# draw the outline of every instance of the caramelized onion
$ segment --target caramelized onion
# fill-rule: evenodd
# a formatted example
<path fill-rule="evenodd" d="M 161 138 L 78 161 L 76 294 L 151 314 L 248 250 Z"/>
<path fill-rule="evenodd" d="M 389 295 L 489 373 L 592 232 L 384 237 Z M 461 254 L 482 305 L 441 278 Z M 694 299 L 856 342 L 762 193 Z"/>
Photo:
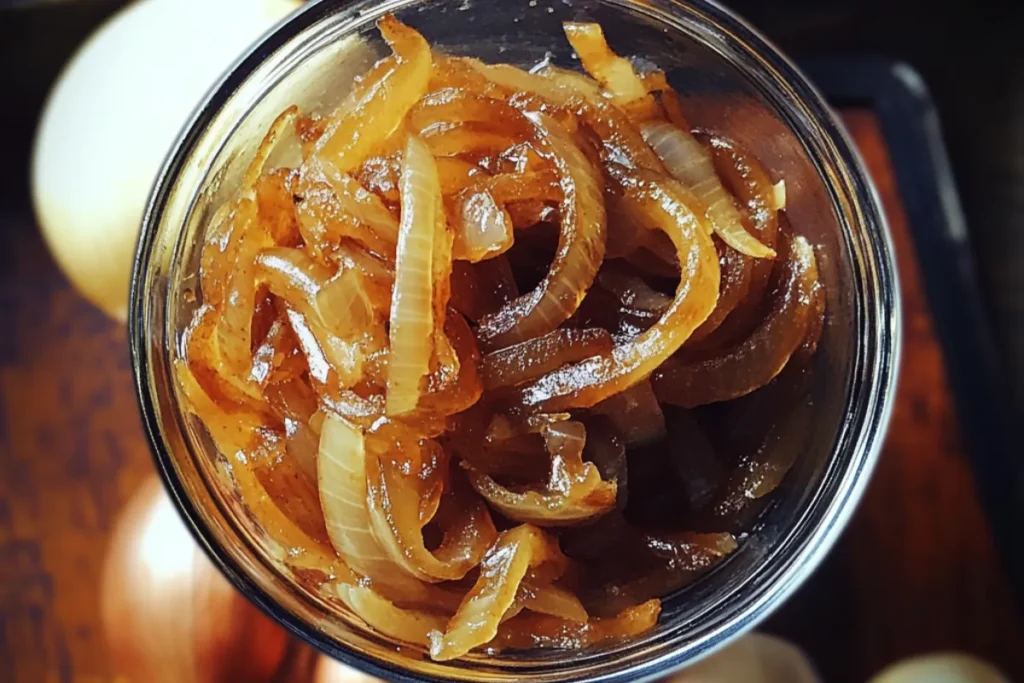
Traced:
<path fill-rule="evenodd" d="M 426 501 L 434 496 L 435 502 L 430 507 L 437 509 L 447 472 L 447 459 L 439 445 L 432 441 L 418 441 L 414 436 L 383 439 L 380 428 L 369 441 L 372 456 L 368 468 L 368 493 L 370 520 L 375 537 L 394 562 L 424 581 L 458 580 L 475 567 L 498 535 L 482 501 L 449 491 L 448 513 L 444 515 L 443 542 L 433 553 L 425 547 L 422 529 L 435 515 L 421 515 Z"/>
<path fill-rule="evenodd" d="M 600 24 L 567 22 L 563 24 L 564 32 L 587 72 L 597 78 L 616 103 L 627 111 L 638 117 L 649 116 L 654 112 L 657 106 L 642 79 L 636 74 L 631 63 L 613 52 L 607 44 Z"/>
<path fill-rule="evenodd" d="M 381 33 L 394 51 L 394 55 L 379 62 L 362 81 L 334 115 L 316 146 L 314 154 L 331 163 L 342 173 L 350 172 L 371 155 L 378 146 L 399 127 L 412 107 L 426 92 L 432 67 L 431 50 L 425 39 L 416 31 L 387 15 L 377 23 Z"/>
<path fill-rule="evenodd" d="M 713 155 L 716 171 L 724 182 L 745 207 L 751 231 L 763 244 L 775 248 L 779 232 L 779 213 L 773 206 L 773 192 L 769 175 L 760 162 L 731 143 L 719 137 L 711 137 L 709 147 Z M 746 334 L 757 324 L 762 302 L 773 268 L 773 261 L 766 259 L 754 259 L 751 266 L 748 289 L 745 298 L 739 302 L 716 330 L 698 330 L 688 347 L 694 349 L 717 349 L 741 339 Z"/>
<path fill-rule="evenodd" d="M 662 366 L 654 375 L 655 389 L 661 401 L 689 407 L 736 398 L 766 384 L 779 373 L 806 337 L 817 290 L 820 286 L 813 249 L 804 238 L 797 236 L 790 241 L 786 262 L 774 295 L 772 309 L 757 330 L 742 344 L 724 353 L 702 361 L 686 363 L 673 360 Z"/>
<path fill-rule="evenodd" d="M 322 234 L 324 240 L 336 245 L 343 238 L 351 238 L 372 252 L 394 261 L 399 224 L 380 198 L 364 188 L 352 176 L 342 173 L 330 162 L 312 156 L 303 166 L 299 178 L 298 189 L 303 198 L 300 207 L 301 214 L 307 219 L 307 232 L 310 221 L 315 222 L 314 234 Z"/>
<path fill-rule="evenodd" d="M 424 648 L 440 662 L 482 647 L 584 647 L 630 637 L 655 627 L 661 598 L 706 574 L 737 547 L 731 532 L 742 530 L 786 475 L 813 424 L 808 394 L 810 362 L 824 327 L 824 299 L 811 246 L 784 221 L 785 186 L 736 145 L 709 132 L 690 133 L 680 98 L 660 70 L 642 74 L 612 51 L 597 24 L 565 23 L 564 30 L 588 75 L 545 64 L 532 71 L 433 53 L 418 32 L 387 15 L 378 25 L 393 52 L 373 65 L 331 116 L 302 115 L 292 106 L 272 124 L 231 199 L 210 217 L 200 255 L 200 299 L 175 351 L 174 373 L 184 409 L 200 418 L 221 459 L 221 473 L 248 510 L 243 520 L 300 584 L 387 638 Z M 297 167 L 271 168 L 270 157 L 285 142 L 294 148 Z M 697 523 L 721 533 L 686 532 L 679 524 Z M 682 407 L 718 401 L 728 404 L 692 412 Z"/>
<path fill-rule="evenodd" d="M 255 261 L 255 265 L 272 293 L 282 299 L 289 307 L 288 319 L 308 360 L 311 374 L 322 383 L 338 381 L 342 387 L 350 387 L 358 381 L 363 353 L 358 347 L 358 339 L 345 339 L 340 335 L 348 335 L 349 330 L 342 320 L 324 314 L 319 305 L 318 296 L 333 276 L 330 270 L 307 256 L 303 251 L 281 247 L 273 247 L 260 252 Z"/>
<path fill-rule="evenodd" d="M 340 600 L 350 609 L 376 631 L 401 641 L 430 648 L 431 642 L 427 634 L 443 629 L 448 622 L 448 617 L 431 611 L 400 608 L 368 587 L 356 584 L 339 584 L 334 588 Z"/>
<path fill-rule="evenodd" d="M 453 265 L 451 284 L 452 290 L 451 305 L 473 322 L 478 321 L 488 314 L 493 313 L 507 305 L 518 296 L 518 290 L 508 260 L 501 256 L 474 265 L 457 261 Z"/>
<path fill-rule="evenodd" d="M 481 370 L 484 387 L 489 391 L 525 383 L 566 364 L 610 351 L 612 347 L 611 336 L 603 329 L 587 329 L 561 328 L 549 333 L 491 353 L 483 357 Z"/>
<path fill-rule="evenodd" d="M 616 199 L 625 211 L 648 221 L 666 232 L 678 249 L 680 262 L 685 268 L 672 303 L 658 323 L 635 339 L 618 345 L 610 352 L 549 373 L 523 389 L 519 397 L 524 405 L 539 407 L 549 411 L 591 406 L 618 392 L 629 388 L 648 376 L 679 348 L 689 335 L 710 313 L 716 302 L 719 277 L 717 258 L 703 219 L 689 207 L 695 202 L 686 190 L 655 176 L 632 176 L 620 168 L 610 168 L 609 174 L 619 195 Z"/>
<path fill-rule="evenodd" d="M 391 559 L 381 548 L 373 534 L 367 499 L 367 471 L 365 438 L 360 431 L 328 412 L 323 423 L 318 458 L 318 474 L 320 498 L 328 535 L 332 544 L 349 568 L 377 584 L 411 596 L 420 596 L 424 587 L 418 580 Z"/>
<path fill-rule="evenodd" d="M 478 337 L 487 348 L 507 346 L 549 332 L 570 317 L 582 301 L 583 295 L 592 282 L 603 256 L 605 243 L 605 216 L 601 178 L 590 162 L 575 144 L 566 130 L 551 117 L 539 113 L 535 119 L 539 133 L 550 147 L 553 161 L 562 178 L 561 230 L 555 258 L 547 275 L 537 288 L 493 314 L 483 317 L 477 331 Z"/>
<path fill-rule="evenodd" d="M 438 661 L 451 660 L 494 638 L 503 615 L 512 605 L 520 585 L 529 570 L 549 564 L 554 576 L 561 575 L 567 561 L 553 538 L 536 527 L 525 524 L 499 534 L 496 542 L 480 564 L 480 576 L 443 632 L 431 635 L 431 657 Z"/>
<path fill-rule="evenodd" d="M 744 228 L 740 214 L 715 172 L 711 155 L 697 139 L 687 132 L 667 123 L 648 123 L 641 128 L 645 140 L 664 162 L 674 177 L 687 184 L 694 193 L 706 206 L 706 214 L 716 234 L 731 247 L 743 254 L 757 258 L 774 258 L 775 251 L 761 243 Z"/>
<path fill-rule="evenodd" d="M 474 262 L 491 258 L 506 251 L 513 245 L 513 223 L 508 211 L 498 204 L 492 192 L 485 190 L 477 190 L 472 188 L 462 193 L 453 202 L 454 206 L 449 214 L 449 222 L 454 231 L 454 258 Z"/>
<path fill-rule="evenodd" d="M 522 582 L 516 600 L 523 608 L 539 614 L 545 614 L 576 623 L 586 623 L 589 619 L 587 612 L 576 596 L 571 592 L 552 584 L 538 584 L 528 579 Z"/>
<path fill-rule="evenodd" d="M 396 260 L 396 276 L 391 308 L 390 335 L 391 354 L 388 373 L 387 412 L 393 416 L 415 410 L 422 390 L 423 379 L 429 371 L 431 345 L 423 340 L 431 340 L 434 321 L 433 289 L 434 285 L 434 254 L 443 238 L 440 233 L 444 232 L 440 185 L 435 163 L 424 143 L 415 136 L 409 136 L 405 151 L 401 181 L 402 213 Z"/>
<path fill-rule="evenodd" d="M 625 639 L 647 632 L 655 626 L 661 610 L 659 600 L 653 599 L 642 604 L 627 608 L 614 617 L 591 619 L 585 623 L 576 622 L 566 619 L 535 613 L 523 613 L 501 625 L 492 644 L 497 649 L 559 648 L 566 649 L 578 649 Z"/>
<path fill-rule="evenodd" d="M 593 413 L 605 416 L 624 439 L 627 447 L 642 446 L 661 440 L 666 434 L 665 418 L 649 380 L 645 380 L 624 391 L 606 399 L 592 408 Z"/>
<path fill-rule="evenodd" d="M 546 447 L 551 457 L 548 480 L 543 487 L 530 487 L 516 492 L 497 483 L 492 477 L 478 472 L 471 472 L 471 482 L 480 495 L 497 510 L 510 519 L 549 526 L 577 524 L 598 517 L 614 508 L 616 499 L 616 484 L 602 480 L 599 470 L 594 464 L 583 462 L 582 455 L 586 437 L 585 427 L 580 422 L 564 422 L 545 426 L 542 432 Z"/>

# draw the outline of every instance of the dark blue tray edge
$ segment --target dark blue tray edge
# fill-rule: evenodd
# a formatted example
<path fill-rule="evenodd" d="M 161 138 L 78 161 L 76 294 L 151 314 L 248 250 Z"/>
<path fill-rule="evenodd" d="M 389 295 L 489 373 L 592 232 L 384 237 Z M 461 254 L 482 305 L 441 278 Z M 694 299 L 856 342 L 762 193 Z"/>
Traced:
<path fill-rule="evenodd" d="M 840 58 L 808 62 L 800 65 L 830 102 L 837 107 L 865 106 L 871 108 L 879 119 L 914 244 L 929 306 L 943 355 L 957 415 L 979 495 L 1020 607 L 1024 601 L 1024 533 L 1024 461 L 1010 436 L 1009 395 L 978 282 L 968 232 L 942 134 L 938 111 L 922 78 L 909 64 L 878 59 Z"/>

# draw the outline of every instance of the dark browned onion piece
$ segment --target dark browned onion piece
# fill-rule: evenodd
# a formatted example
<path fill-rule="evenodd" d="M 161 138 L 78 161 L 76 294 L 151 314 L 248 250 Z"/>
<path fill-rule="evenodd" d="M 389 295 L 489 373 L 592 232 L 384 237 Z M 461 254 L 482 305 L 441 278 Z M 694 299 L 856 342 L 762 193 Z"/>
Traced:
<path fill-rule="evenodd" d="M 451 283 L 451 305 L 475 323 L 488 314 L 492 314 L 511 303 L 519 294 L 508 260 L 503 255 L 475 264 L 459 261 L 454 262 Z"/>
<path fill-rule="evenodd" d="M 806 336 L 811 320 L 816 291 L 820 286 L 813 249 L 804 237 L 796 236 L 789 242 L 786 258 L 773 299 L 773 307 L 762 324 L 744 343 L 715 357 L 687 364 L 676 360 L 667 361 L 654 375 L 655 389 L 661 401 L 687 407 L 728 400 L 748 393 L 766 384 L 780 372 Z"/>
<path fill-rule="evenodd" d="M 554 411 L 591 406 L 643 380 L 682 345 L 690 334 L 710 313 L 716 303 L 719 275 L 717 257 L 704 218 L 690 210 L 688 203 L 695 201 L 685 188 L 663 177 L 613 166 L 607 171 L 614 182 L 616 199 L 624 208 L 669 234 L 679 251 L 679 260 L 685 267 L 672 304 L 656 325 L 634 339 L 618 345 L 609 353 L 556 370 L 522 389 L 518 397 L 522 405 Z"/>
<path fill-rule="evenodd" d="M 648 631 L 656 624 L 661 609 L 659 600 L 651 600 L 642 604 L 626 608 L 616 616 L 592 619 L 585 624 L 542 614 L 527 612 L 514 617 L 500 626 L 492 645 L 497 649 L 562 648 L 576 649 L 628 639 Z"/>
<path fill-rule="evenodd" d="M 745 205 L 747 221 L 746 226 L 764 245 L 775 248 L 779 239 L 780 215 L 774 204 L 771 178 L 758 160 L 723 138 L 710 136 L 708 143 L 717 172 L 728 189 Z M 717 349 L 743 338 L 758 322 L 756 318 L 765 295 L 774 264 L 769 259 L 750 259 L 752 263 L 746 295 L 715 328 L 698 330 L 687 344 L 688 349 Z"/>
<path fill-rule="evenodd" d="M 701 510 L 710 503 L 721 486 L 726 475 L 725 463 L 721 460 L 707 434 L 689 410 L 668 406 L 665 411 L 669 437 L 668 443 L 671 453 L 670 460 L 679 478 L 691 510 Z"/>
<path fill-rule="evenodd" d="M 649 380 L 644 380 L 625 390 L 606 399 L 592 408 L 593 413 L 605 416 L 622 436 L 627 447 L 643 446 L 661 440 L 666 434 L 665 418 Z"/>
<path fill-rule="evenodd" d="M 685 587 L 715 567 L 738 547 L 735 539 L 730 533 L 658 532 L 644 532 L 631 528 L 614 546 L 615 551 L 603 558 L 605 566 L 595 567 L 597 584 L 583 593 L 584 604 L 600 615 L 614 614 L 629 607 L 654 598 L 665 597 Z"/>
<path fill-rule="evenodd" d="M 597 415 L 586 418 L 585 422 L 587 438 L 583 453 L 584 459 L 596 465 L 603 481 L 613 482 L 616 486 L 616 508 L 621 511 L 627 505 L 629 486 L 625 444 L 621 436 L 607 417 Z"/>
<path fill-rule="evenodd" d="M 563 196 L 560 209 L 561 228 L 557 251 L 548 273 L 535 290 L 520 297 L 499 311 L 481 319 L 477 334 L 485 348 L 499 348 L 547 333 L 558 326 L 573 314 L 593 280 L 604 255 L 606 226 L 601 177 L 564 128 L 550 116 L 539 114 L 535 118 L 538 137 L 547 144 L 553 161 L 561 177 Z"/>
<path fill-rule="evenodd" d="M 484 387 L 489 391 L 518 385 L 534 379 L 561 366 L 612 350 L 613 343 L 608 332 L 598 328 L 588 329 L 560 328 L 549 333 L 490 353 L 483 357 L 481 371 Z"/>

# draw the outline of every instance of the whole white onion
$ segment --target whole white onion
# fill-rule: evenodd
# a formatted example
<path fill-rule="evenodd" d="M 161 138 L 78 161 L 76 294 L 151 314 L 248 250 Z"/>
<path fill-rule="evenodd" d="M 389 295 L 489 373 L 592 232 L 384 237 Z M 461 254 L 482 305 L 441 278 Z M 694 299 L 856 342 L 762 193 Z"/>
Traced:
<path fill-rule="evenodd" d="M 323 655 L 318 662 L 314 672 L 313 683 L 383 683 L 380 679 L 374 678 L 355 669 Z"/>
<path fill-rule="evenodd" d="M 141 486 L 120 516 L 106 557 L 101 587 L 101 619 L 116 670 L 133 683 L 182 683 L 269 682 L 283 663 L 289 641 L 287 633 L 241 596 L 214 567 L 193 540 L 155 476 Z"/>
<path fill-rule="evenodd" d="M 81 47 L 64 70 L 50 94 L 40 122 L 33 153 L 32 186 L 36 214 L 46 242 L 62 270 L 84 296 L 114 318 L 122 320 L 126 317 L 131 266 L 145 202 L 166 154 L 194 108 L 217 79 L 247 47 L 298 4 L 297 0 L 139 0 L 116 14 Z"/>
<path fill-rule="evenodd" d="M 933 653 L 898 662 L 871 679 L 870 683 L 1010 683 L 1008 679 L 990 664 L 970 655 L 958 653 Z"/>
<path fill-rule="evenodd" d="M 743 637 L 734 643 L 668 679 L 668 683 L 820 683 L 810 662 L 801 650 L 787 641 L 758 633 L 754 633 Z"/>

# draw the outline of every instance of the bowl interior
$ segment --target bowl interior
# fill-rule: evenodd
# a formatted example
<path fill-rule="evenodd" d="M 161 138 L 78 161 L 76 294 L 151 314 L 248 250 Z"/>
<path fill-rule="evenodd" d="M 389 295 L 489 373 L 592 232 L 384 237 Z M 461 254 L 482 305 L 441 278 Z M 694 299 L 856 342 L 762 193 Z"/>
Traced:
<path fill-rule="evenodd" d="M 813 94 L 787 64 L 725 12 L 708 4 L 685 5 L 669 0 L 452 0 L 377 2 L 313 2 L 267 38 L 234 68 L 196 114 L 158 184 L 147 217 L 136 275 L 133 317 L 141 396 L 161 468 L 189 523 L 222 569 L 245 592 L 294 631 L 331 654 L 393 678 L 483 680 L 614 680 L 636 680 L 697 656 L 754 624 L 820 559 L 857 492 L 874 449 L 880 401 L 889 383 L 885 353 L 892 348 L 892 301 L 884 298 L 887 263 L 878 264 L 880 223 L 863 180 L 847 165 L 854 159 Z M 580 653 L 545 651 L 472 656 L 455 663 L 437 664 L 372 632 L 292 579 L 286 554 L 248 517 L 234 492 L 225 459 L 216 454 L 202 426 L 181 413 L 169 366 L 181 351 L 181 335 L 197 305 L 200 241 L 210 215 L 232 192 L 271 120 L 293 103 L 306 112 L 329 113 L 351 87 L 352 79 L 388 51 L 373 24 L 387 10 L 419 30 L 441 51 L 527 66 L 546 60 L 571 68 L 578 64 L 561 31 L 562 20 L 600 21 L 615 51 L 658 65 L 685 98 L 691 122 L 737 140 L 787 184 L 790 223 L 816 246 L 827 295 L 827 324 L 816 360 L 809 415 L 775 446 L 800 451 L 794 467 L 736 553 L 716 571 L 667 600 L 658 629 L 636 642 Z M 284 154 L 270 165 L 292 165 Z"/>

